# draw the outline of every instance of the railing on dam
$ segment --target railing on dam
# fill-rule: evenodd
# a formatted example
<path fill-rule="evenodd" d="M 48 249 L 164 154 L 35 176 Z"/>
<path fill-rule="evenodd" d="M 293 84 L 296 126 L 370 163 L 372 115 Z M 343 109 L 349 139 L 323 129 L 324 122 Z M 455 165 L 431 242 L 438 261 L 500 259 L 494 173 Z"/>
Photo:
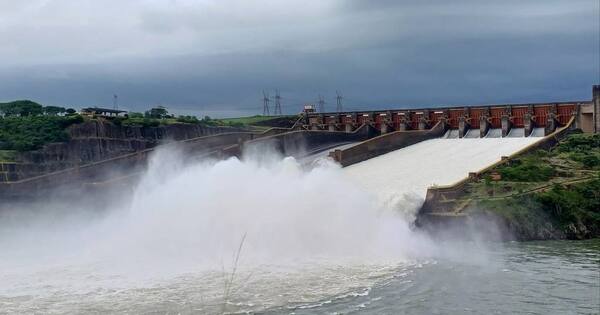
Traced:
<path fill-rule="evenodd" d="M 490 105 L 412 109 L 399 109 L 330 113 L 305 113 L 303 127 L 308 130 L 351 131 L 364 124 L 369 124 L 383 134 L 395 131 L 416 130 L 429 130 L 439 122 L 444 122 L 450 129 L 459 129 L 461 137 L 470 129 L 480 129 L 483 135 L 491 128 L 501 128 L 504 136 L 513 128 L 524 128 L 527 136 L 535 128 L 546 128 L 546 134 L 552 133 L 556 128 L 566 125 L 572 117 L 580 115 L 581 106 L 592 106 L 592 101 L 573 101 L 568 102 L 516 104 Z"/>

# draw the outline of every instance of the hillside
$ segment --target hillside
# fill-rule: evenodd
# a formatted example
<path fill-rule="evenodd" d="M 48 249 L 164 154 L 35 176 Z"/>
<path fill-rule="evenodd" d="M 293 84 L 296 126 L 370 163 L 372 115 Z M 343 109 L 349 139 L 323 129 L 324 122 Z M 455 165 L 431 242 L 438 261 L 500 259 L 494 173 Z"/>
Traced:
<path fill-rule="evenodd" d="M 519 239 L 525 240 L 536 239 L 582 239 L 600 236 L 600 135 L 578 134 L 570 134 L 551 150 L 539 150 L 525 155 L 493 169 L 483 176 L 481 180 L 469 183 L 465 193 L 457 203 L 465 205 L 462 212 L 471 216 L 491 216 L 499 219 L 503 228 Z"/>

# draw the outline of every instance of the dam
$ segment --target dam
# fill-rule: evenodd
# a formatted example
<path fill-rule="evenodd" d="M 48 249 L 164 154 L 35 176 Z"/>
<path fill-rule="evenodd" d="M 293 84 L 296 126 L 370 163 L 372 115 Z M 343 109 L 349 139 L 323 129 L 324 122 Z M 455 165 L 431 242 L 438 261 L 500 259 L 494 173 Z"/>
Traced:
<path fill-rule="evenodd" d="M 534 124 L 529 131 L 515 123 L 508 131 L 493 123 L 486 130 L 471 128 L 461 131 L 441 119 L 426 128 L 381 131 L 381 125 L 366 122 L 352 131 L 311 128 L 302 123 L 313 114 L 303 116 L 293 130 L 273 130 L 259 133 L 235 132 L 199 137 L 39 176 L 0 183 L 0 198 L 18 202 L 0 216 L 0 308 L 12 313 L 76 313 L 80 312 L 165 313 L 236 313 L 295 314 L 407 311 L 460 313 L 465 311 L 464 296 L 470 296 L 470 311 L 483 314 L 501 305 L 510 312 L 542 306 L 544 312 L 563 311 L 593 312 L 599 304 L 597 286 L 589 281 L 597 272 L 598 242 L 580 245 L 570 243 L 489 245 L 430 237 L 413 226 L 418 215 L 455 214 L 455 198 L 470 180 L 477 180 L 488 167 L 517 158 L 525 152 L 554 145 L 563 136 L 577 129 L 577 109 L 567 119 L 558 119 L 554 129 Z M 546 299 L 542 305 L 532 303 L 546 298 L 539 293 L 558 288 L 560 298 Z M 549 288 L 547 277 L 559 279 L 560 285 Z M 578 267 L 556 275 L 565 265 Z"/>
<path fill-rule="evenodd" d="M 327 155 L 342 166 L 346 167 L 428 140 L 441 138 L 465 141 L 440 142 L 439 155 L 449 151 L 455 155 L 461 152 L 453 149 L 471 141 L 471 145 L 487 150 L 487 145 L 497 138 L 499 143 L 529 143 L 539 137 L 548 137 L 563 129 L 597 133 L 600 129 L 600 86 L 593 86 L 591 100 L 566 102 L 448 107 L 331 113 L 303 112 L 292 128 L 273 128 L 263 132 L 226 132 L 176 141 L 167 145 L 178 149 L 189 160 L 221 159 L 233 156 L 242 158 L 245 151 L 268 147 L 285 156 L 292 156 L 306 160 L 312 154 Z M 14 163 L 0 163 L 0 197 L 6 199 L 26 199 L 42 194 L 54 194 L 57 187 L 68 194 L 69 190 L 101 190 L 111 186 L 120 185 L 130 186 L 143 172 L 156 148 L 141 148 L 135 152 L 96 161 L 88 161 L 56 171 L 52 169 L 32 172 L 38 165 Z M 33 155 L 32 161 L 47 159 L 61 161 L 65 155 L 54 148 L 45 153 Z M 479 163 L 478 155 L 463 158 L 480 166 L 491 161 L 486 159 Z M 509 145 L 497 158 L 510 155 L 512 149 Z M 68 150 L 71 155 L 81 148 L 77 144 Z M 109 143 L 114 142 L 112 138 L 93 137 Z M 454 148 L 450 151 L 445 146 L 451 143 Z M 97 134 L 91 131 L 85 129 L 85 133 Z M 101 152 L 110 149 L 101 147 Z M 522 148 L 515 145 L 514 150 Z M 116 129 L 112 134 L 120 133 Z"/>

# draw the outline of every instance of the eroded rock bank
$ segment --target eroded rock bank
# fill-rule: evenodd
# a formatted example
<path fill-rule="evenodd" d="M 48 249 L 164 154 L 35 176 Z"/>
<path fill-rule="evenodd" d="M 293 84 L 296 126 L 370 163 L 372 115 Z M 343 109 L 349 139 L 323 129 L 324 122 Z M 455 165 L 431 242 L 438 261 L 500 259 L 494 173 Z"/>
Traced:
<path fill-rule="evenodd" d="M 105 119 L 92 119 L 68 127 L 66 131 L 69 137 L 68 141 L 64 142 L 47 144 L 41 149 L 17 153 L 11 163 L 2 163 L 6 180 L 14 181 L 68 168 L 83 165 L 149 149 L 166 142 L 189 139 L 221 133 L 243 131 L 243 128 L 208 126 L 197 124 L 177 123 L 168 125 L 152 126 L 131 126 L 121 125 Z"/>

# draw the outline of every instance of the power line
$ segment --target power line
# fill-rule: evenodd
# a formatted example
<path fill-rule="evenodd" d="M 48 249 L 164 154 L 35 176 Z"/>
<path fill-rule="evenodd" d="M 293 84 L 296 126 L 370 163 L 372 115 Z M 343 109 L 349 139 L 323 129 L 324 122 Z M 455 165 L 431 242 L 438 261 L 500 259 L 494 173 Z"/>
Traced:
<path fill-rule="evenodd" d="M 263 89 L 263 116 L 270 116 L 269 106 L 270 98 L 269 100 L 269 96 Z"/>
<path fill-rule="evenodd" d="M 278 89 L 276 89 L 275 104 L 274 114 L 275 116 L 280 115 L 282 115 L 281 102 L 281 97 Z"/>
<path fill-rule="evenodd" d="M 318 108 L 319 112 L 323 113 L 324 111 L 325 113 L 325 101 L 323 96 L 321 95 L 319 95 Z"/>
<path fill-rule="evenodd" d="M 343 97 L 336 89 L 336 110 L 338 113 L 343 111 L 342 102 Z"/>

